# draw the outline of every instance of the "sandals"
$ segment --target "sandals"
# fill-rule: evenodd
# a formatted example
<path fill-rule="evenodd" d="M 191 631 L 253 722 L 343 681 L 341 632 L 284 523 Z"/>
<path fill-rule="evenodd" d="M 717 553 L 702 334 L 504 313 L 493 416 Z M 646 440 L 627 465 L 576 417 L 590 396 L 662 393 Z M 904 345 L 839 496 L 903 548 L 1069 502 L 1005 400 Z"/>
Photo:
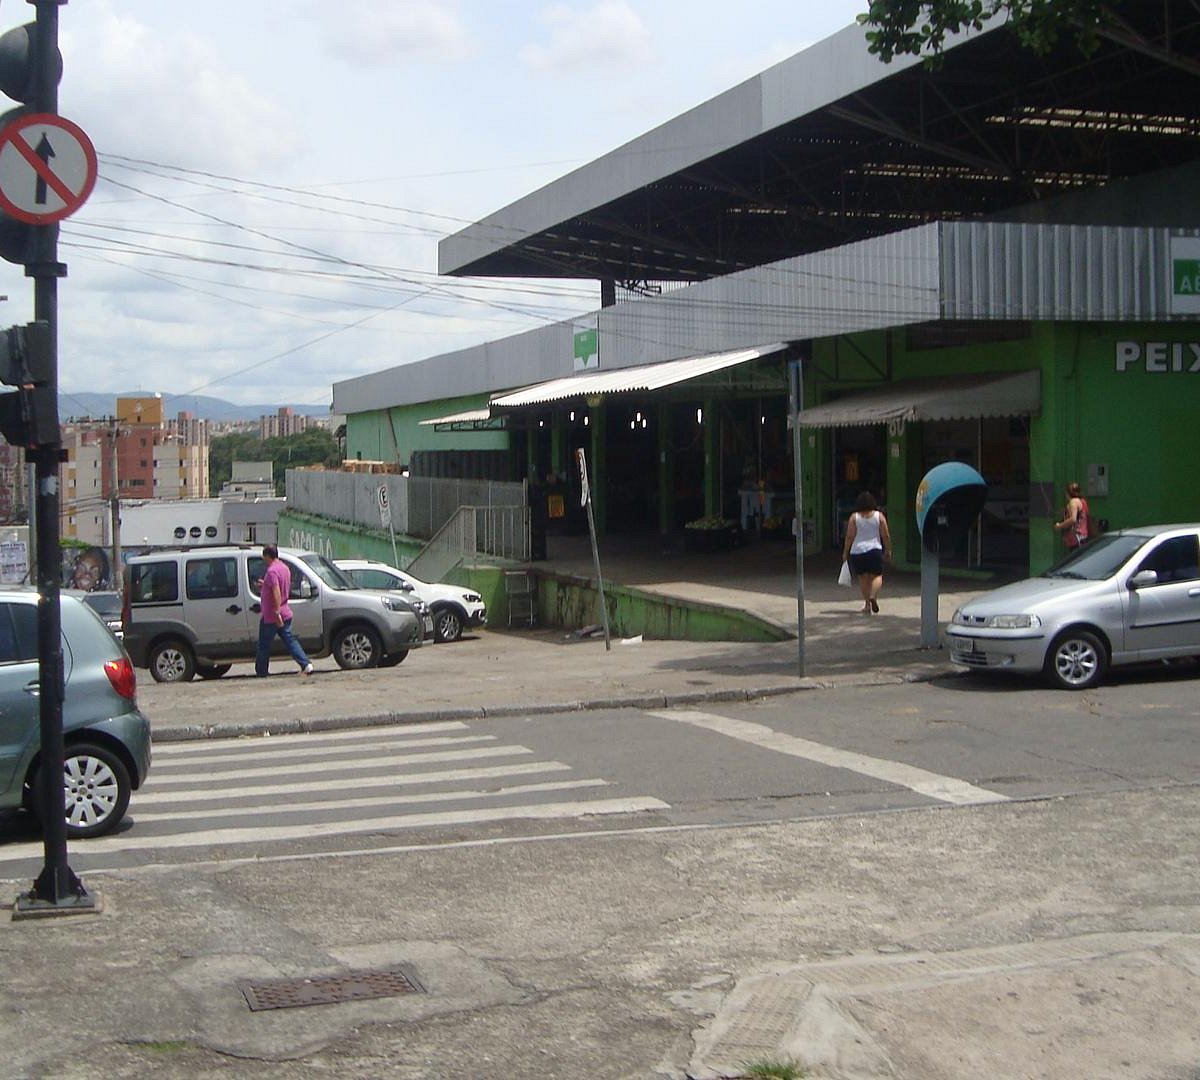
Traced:
<path fill-rule="evenodd" d="M 876 599 L 872 597 L 869 602 L 870 604 L 870 608 L 873 613 L 879 613 L 879 606 Z"/>

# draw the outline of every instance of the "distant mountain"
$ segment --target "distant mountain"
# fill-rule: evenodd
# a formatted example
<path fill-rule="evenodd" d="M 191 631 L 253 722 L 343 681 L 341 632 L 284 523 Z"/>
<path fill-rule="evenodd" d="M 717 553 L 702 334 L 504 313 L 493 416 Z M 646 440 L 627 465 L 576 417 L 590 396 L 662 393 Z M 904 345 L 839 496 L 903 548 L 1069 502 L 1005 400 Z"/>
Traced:
<path fill-rule="evenodd" d="M 188 411 L 198 418 L 214 421 L 257 421 L 261 416 L 276 414 L 281 404 L 237 405 L 221 399 L 199 395 L 180 395 L 164 394 L 166 419 L 174 419 L 179 412 Z M 59 405 L 60 417 L 63 421 L 72 418 L 115 416 L 117 397 L 140 397 L 151 396 L 146 392 L 133 392 L 117 394 L 104 394 L 91 392 L 75 393 L 61 392 Z M 291 408 L 297 415 L 322 416 L 329 415 L 326 407 L 292 404 Z"/>

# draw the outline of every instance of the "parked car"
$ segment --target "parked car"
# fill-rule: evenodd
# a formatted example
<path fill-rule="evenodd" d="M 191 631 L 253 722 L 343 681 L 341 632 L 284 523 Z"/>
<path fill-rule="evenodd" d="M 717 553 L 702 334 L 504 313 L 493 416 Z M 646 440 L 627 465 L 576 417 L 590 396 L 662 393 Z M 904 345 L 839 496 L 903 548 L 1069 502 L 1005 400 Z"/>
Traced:
<path fill-rule="evenodd" d="M 97 612 L 105 623 L 119 640 L 123 635 L 123 597 L 120 592 L 105 590 L 86 591 L 64 588 L 63 593 L 77 598 Z"/>
<path fill-rule="evenodd" d="M 427 604 L 433 614 L 435 642 L 447 642 L 460 640 L 464 629 L 486 626 L 487 616 L 486 606 L 480 594 L 472 590 L 453 585 L 438 583 L 428 583 L 385 563 L 372 560 L 350 559 L 333 560 L 359 587 L 369 589 L 397 590 L 414 594 Z"/>
<path fill-rule="evenodd" d="M 222 677 L 235 661 L 253 661 L 257 646 L 260 613 L 259 586 L 266 566 L 259 547 L 227 546 L 160 551 L 127 559 L 123 641 L 135 665 L 147 667 L 156 682 L 173 682 Z M 292 573 L 289 605 L 293 612 L 292 631 L 312 659 L 331 655 L 343 670 L 397 665 L 434 630 L 431 616 L 414 597 L 361 590 L 323 555 L 282 548 L 280 554 Z M 272 655 L 286 656 L 282 643 L 276 638 Z"/>
<path fill-rule="evenodd" d="M 999 588 L 966 603 L 955 612 L 945 631 L 951 662 L 967 668 L 1042 673 L 1057 687 L 1079 690 L 1099 684 L 1111 666 L 1200 655 L 1200 524 L 1161 524 L 1106 533 L 1075 550 L 1040 576 Z"/>
<path fill-rule="evenodd" d="M 65 807 L 67 835 L 76 839 L 97 836 L 113 830 L 125 816 L 131 795 L 144 781 L 152 759 L 149 721 L 137 708 L 135 671 L 128 655 L 94 611 L 74 597 L 63 595 L 60 600 L 64 674 L 63 718 Z M 40 763 L 40 728 L 37 623 L 38 594 L 33 588 L 7 587 L 0 589 L 0 808 L 24 807 L 35 813 L 33 786 Z"/>

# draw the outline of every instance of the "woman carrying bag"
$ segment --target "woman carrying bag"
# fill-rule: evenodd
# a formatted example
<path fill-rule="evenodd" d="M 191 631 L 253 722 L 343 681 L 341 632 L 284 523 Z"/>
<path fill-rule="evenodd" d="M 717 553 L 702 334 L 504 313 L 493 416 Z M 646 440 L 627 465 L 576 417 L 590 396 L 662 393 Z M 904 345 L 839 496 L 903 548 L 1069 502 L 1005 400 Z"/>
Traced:
<path fill-rule="evenodd" d="M 843 548 L 843 559 L 848 562 L 851 573 L 857 577 L 863 601 L 862 613 L 867 615 L 879 612 L 877 597 L 883 585 L 883 567 L 885 559 L 890 562 L 892 557 L 892 543 L 886 518 L 878 508 L 874 496 L 865 490 L 857 498 L 855 512 L 849 517 Z"/>

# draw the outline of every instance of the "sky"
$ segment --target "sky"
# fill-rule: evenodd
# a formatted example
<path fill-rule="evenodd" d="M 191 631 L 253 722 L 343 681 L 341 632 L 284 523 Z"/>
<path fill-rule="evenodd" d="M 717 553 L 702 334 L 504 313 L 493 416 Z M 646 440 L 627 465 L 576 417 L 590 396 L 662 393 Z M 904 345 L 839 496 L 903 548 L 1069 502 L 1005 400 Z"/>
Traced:
<path fill-rule="evenodd" d="M 751 4 L 694 0 L 217 0 L 77 0 L 59 9 L 63 73 L 58 112 L 87 131 L 98 152 L 99 179 L 87 203 L 61 225 L 59 255 L 69 272 L 59 285 L 60 413 L 72 416 L 71 392 L 204 394 L 242 404 L 329 406 L 334 382 L 514 334 L 599 307 L 597 282 L 444 278 L 437 275 L 437 241 L 850 24 L 868 0 L 758 0 Z M 0 263 L 7 326 L 33 318 L 33 287 L 20 266 Z M 0 30 L 34 19 L 34 7 L 11 0 L 0 6 Z"/>

